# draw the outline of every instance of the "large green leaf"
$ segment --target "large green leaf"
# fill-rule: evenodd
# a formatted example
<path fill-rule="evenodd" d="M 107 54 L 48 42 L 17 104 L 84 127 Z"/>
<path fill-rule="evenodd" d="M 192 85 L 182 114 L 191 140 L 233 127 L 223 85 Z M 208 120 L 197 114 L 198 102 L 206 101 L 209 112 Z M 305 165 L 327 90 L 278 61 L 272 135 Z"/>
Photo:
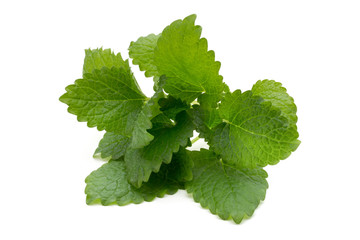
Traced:
<path fill-rule="evenodd" d="M 240 223 L 244 217 L 251 216 L 261 201 L 265 199 L 266 189 L 269 187 L 266 180 L 267 174 L 263 169 L 237 169 L 224 164 L 220 161 L 212 151 L 202 149 L 199 151 L 188 152 L 190 157 L 194 163 L 193 172 L 193 180 L 186 183 L 186 190 L 192 194 L 195 201 L 200 203 L 202 207 L 207 208 L 214 214 L 225 220 L 232 218 L 236 223 Z"/>
<path fill-rule="evenodd" d="M 117 68 L 110 68 L 104 67 L 100 70 L 95 69 L 92 73 L 86 73 L 83 78 L 75 81 L 75 84 L 69 85 L 66 89 L 66 93 L 60 97 L 60 101 L 68 105 L 68 111 L 73 114 L 77 115 L 78 121 L 87 122 L 88 127 L 93 127 L 97 126 L 98 130 L 104 130 L 121 134 L 125 136 L 131 136 L 133 125 L 137 118 L 146 98 L 138 87 L 136 82 L 133 78 L 127 60 L 125 67 Z"/>
<path fill-rule="evenodd" d="M 157 68 L 159 75 L 166 75 L 167 78 L 164 90 L 173 96 L 189 103 L 198 97 L 201 93 L 205 92 L 212 96 L 212 100 L 215 102 L 219 101 L 225 86 L 219 73 L 220 66 L 220 62 L 215 61 L 215 55 L 213 51 L 208 51 L 208 46 L 206 38 L 200 38 L 202 28 L 194 25 L 196 15 L 191 15 L 182 20 L 177 20 L 164 29 L 157 42 L 157 46 L 155 49 L 154 62 Z"/>
<path fill-rule="evenodd" d="M 219 107 L 220 115 L 224 122 L 214 128 L 214 132 L 209 145 L 216 153 L 220 154 L 227 163 L 239 167 L 254 168 L 258 166 L 262 167 L 271 164 L 276 164 L 281 160 L 286 158 L 297 148 L 300 143 L 297 130 L 295 125 L 289 124 L 288 121 L 277 108 L 273 108 L 270 101 L 263 101 L 262 97 L 254 96 L 250 90 L 243 93 L 239 90 L 234 92 L 227 94 Z"/>

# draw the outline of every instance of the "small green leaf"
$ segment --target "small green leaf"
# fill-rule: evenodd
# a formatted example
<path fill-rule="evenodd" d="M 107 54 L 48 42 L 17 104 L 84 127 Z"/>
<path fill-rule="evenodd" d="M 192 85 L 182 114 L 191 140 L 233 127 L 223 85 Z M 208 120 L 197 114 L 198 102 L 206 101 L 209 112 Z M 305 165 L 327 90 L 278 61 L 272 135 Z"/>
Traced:
<path fill-rule="evenodd" d="M 66 93 L 60 97 L 60 101 L 68 105 L 68 111 L 73 114 L 77 115 L 78 121 L 82 122 L 86 122 L 89 127 L 96 127 L 99 131 L 104 130 L 124 135 L 130 137 L 133 129 L 133 124 L 136 120 L 146 98 L 137 86 L 137 84 L 134 80 L 126 60 L 126 68 L 113 68 L 111 69 L 104 67 L 100 70 L 95 69 L 92 74 L 86 73 L 83 79 L 77 79 L 73 85 L 69 85 L 66 89 Z"/>
<path fill-rule="evenodd" d="M 114 159 L 118 159 L 124 155 L 128 146 L 132 140 L 128 137 L 118 134 L 110 132 L 106 133 L 105 133 L 99 144 L 99 145 L 94 154 L 94 157 L 99 156 L 104 159 L 110 158 Z"/>
<path fill-rule="evenodd" d="M 199 134 L 199 137 L 205 139 L 205 141 L 210 141 L 211 137 L 212 137 L 213 131 L 211 130 L 209 125 L 211 125 L 213 117 L 211 116 L 211 112 L 206 109 L 202 108 L 202 106 L 196 104 L 192 106 L 191 112 L 196 129 L 196 130 Z M 219 113 L 215 114 L 218 115 L 218 114 Z"/>
<path fill-rule="evenodd" d="M 157 68 L 159 75 L 166 75 L 167 79 L 164 88 L 165 91 L 173 96 L 189 103 L 198 97 L 201 93 L 205 92 L 210 95 L 215 102 L 219 101 L 224 90 L 225 86 L 222 81 L 222 76 L 219 76 L 220 62 L 215 61 L 215 55 L 213 51 L 208 51 L 208 46 L 206 38 L 200 38 L 202 28 L 194 25 L 196 15 L 191 15 L 182 20 L 175 21 L 170 25 L 164 29 L 157 42 L 157 46 L 155 49 L 154 62 Z"/>
<path fill-rule="evenodd" d="M 152 125 L 151 132 L 155 132 L 161 129 L 166 128 L 171 128 L 175 126 L 175 123 L 164 114 L 162 113 L 151 119 Z"/>
<path fill-rule="evenodd" d="M 154 63 L 154 50 L 157 44 L 157 41 L 160 36 L 160 34 L 156 35 L 155 34 L 151 34 L 145 37 L 141 37 L 135 42 L 131 42 L 129 48 L 129 56 L 133 59 L 132 63 L 135 65 L 139 65 L 139 67 L 141 71 L 145 71 L 145 75 L 146 77 L 150 77 L 159 76 L 157 69 Z"/>
<path fill-rule="evenodd" d="M 140 203 L 144 201 L 151 201 L 156 197 L 162 197 L 166 194 L 174 194 L 180 186 L 176 181 L 167 179 L 168 171 L 167 169 L 161 171 L 157 174 L 152 175 L 149 181 L 140 188 L 136 188 L 128 183 L 126 174 L 124 161 L 116 161 L 112 160 L 106 163 L 98 169 L 94 171 L 87 177 L 85 181 L 87 185 L 85 189 L 87 196 L 86 200 L 87 204 L 100 203 L 103 205 L 117 204 L 121 206 L 131 203 Z"/>
<path fill-rule="evenodd" d="M 216 127 L 209 143 L 211 149 L 222 156 L 225 162 L 234 166 L 248 168 L 263 167 L 269 164 L 273 165 L 286 158 L 294 151 L 295 151 L 300 143 L 297 130 L 295 125 L 289 125 L 288 120 L 282 116 L 280 111 L 272 107 L 271 102 L 265 101 L 260 97 L 254 96 L 251 91 L 243 92 L 238 90 L 226 95 L 219 108 L 220 116 L 224 122 Z"/>
<path fill-rule="evenodd" d="M 179 182 L 184 182 L 192 180 L 193 176 L 192 173 L 192 169 L 194 165 L 192 160 L 189 156 L 189 151 L 187 150 L 183 147 L 181 147 L 177 153 L 174 153 L 171 162 L 168 166 L 172 169 L 171 174 L 171 178 Z M 162 166 L 167 166 L 167 164 L 163 164 Z"/>
<path fill-rule="evenodd" d="M 159 87 L 151 98 L 146 102 L 138 116 L 138 117 L 134 124 L 134 129 L 132 133 L 131 148 L 141 148 L 147 145 L 152 141 L 154 137 L 147 131 L 152 128 L 152 124 L 151 119 L 160 114 L 161 114 L 159 102 L 159 99 L 162 99 L 164 96 L 162 88 L 162 80 L 160 78 Z"/>
<path fill-rule="evenodd" d="M 104 67 L 110 68 L 115 67 L 117 68 L 126 67 L 125 61 L 122 58 L 120 53 L 119 53 L 115 55 L 111 50 L 112 49 L 104 49 L 104 51 L 101 47 L 100 49 L 89 49 L 85 50 L 85 56 L 83 68 L 83 75 L 84 75 L 88 73 L 92 73 L 95 69 L 99 70 L 103 68 Z"/>
<path fill-rule="evenodd" d="M 286 88 L 282 87 L 282 84 L 273 80 L 260 80 L 255 83 L 252 88 L 253 95 L 261 96 L 265 101 L 270 101 L 272 104 L 272 106 L 279 108 L 281 111 L 282 116 L 286 117 L 290 124 L 296 124 L 297 120 L 296 111 L 297 113 L 297 108 L 292 97 L 286 92 Z"/>
<path fill-rule="evenodd" d="M 171 119 L 175 119 L 177 114 L 181 112 L 190 108 L 190 105 L 184 102 L 169 95 L 167 98 L 161 98 L 159 101 L 160 109 L 164 115 Z"/>
<path fill-rule="evenodd" d="M 207 208 L 214 214 L 216 214 L 222 219 L 227 220 L 231 218 L 237 223 L 240 223 L 244 217 L 251 217 L 260 202 L 265 199 L 266 189 L 268 188 L 268 184 L 266 180 L 267 174 L 263 169 L 237 169 L 226 165 L 219 161 L 214 153 L 208 150 L 202 149 L 199 151 L 188 152 L 194 163 L 193 174 L 193 180 L 186 183 L 186 190 L 193 195 L 194 200 L 200 203 L 202 207 Z"/>
<path fill-rule="evenodd" d="M 191 119 L 185 111 L 177 115 L 176 125 L 172 127 L 160 128 L 149 132 L 155 137 L 148 145 L 143 148 L 137 149 L 128 149 L 125 156 L 125 161 L 128 174 L 128 179 L 131 184 L 137 187 L 140 187 L 142 183 L 148 181 L 151 172 L 158 172 L 162 163 L 169 164 L 173 153 L 179 151 L 180 146 L 184 147 L 188 144 L 188 140 L 193 134 L 194 127 Z"/>

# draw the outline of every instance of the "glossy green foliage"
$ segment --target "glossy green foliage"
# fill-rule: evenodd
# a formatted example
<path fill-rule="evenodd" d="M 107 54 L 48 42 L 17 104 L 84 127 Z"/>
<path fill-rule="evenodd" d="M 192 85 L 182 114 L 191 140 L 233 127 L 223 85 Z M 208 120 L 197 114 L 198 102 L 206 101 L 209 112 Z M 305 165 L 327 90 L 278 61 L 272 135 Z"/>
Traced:
<path fill-rule="evenodd" d="M 60 97 L 60 101 L 68 105 L 68 111 L 76 115 L 78 120 L 105 132 L 93 156 L 109 161 L 86 177 L 86 204 L 99 203 L 103 205 L 115 204 L 120 205 L 150 201 L 157 197 L 162 197 L 166 194 L 173 194 L 179 189 L 184 189 L 193 196 L 194 200 L 224 220 L 232 219 L 236 224 L 252 216 L 259 203 L 264 200 L 268 184 L 266 180 L 268 175 L 262 168 L 270 164 L 273 165 L 288 157 L 301 144 L 298 139 L 296 107 L 294 100 L 280 83 L 273 80 L 264 80 L 256 82 L 250 91 L 242 92 L 238 90 L 231 92 L 219 72 L 221 63 L 215 60 L 215 52 L 208 49 L 207 39 L 201 37 L 202 27 L 195 25 L 196 15 L 191 15 L 182 20 L 176 20 L 158 34 L 150 34 L 130 43 L 129 55 L 134 65 L 138 65 L 147 77 L 152 77 L 154 81 L 154 94 L 148 98 L 141 90 L 129 65 L 129 60 L 123 60 L 120 53 L 115 54 L 109 49 L 87 49 L 85 55 L 82 78 L 66 88 L 66 93 Z M 210 150 L 191 151 L 187 149 L 199 138 L 204 138 Z M 200 135 L 192 140 L 194 130 Z"/>

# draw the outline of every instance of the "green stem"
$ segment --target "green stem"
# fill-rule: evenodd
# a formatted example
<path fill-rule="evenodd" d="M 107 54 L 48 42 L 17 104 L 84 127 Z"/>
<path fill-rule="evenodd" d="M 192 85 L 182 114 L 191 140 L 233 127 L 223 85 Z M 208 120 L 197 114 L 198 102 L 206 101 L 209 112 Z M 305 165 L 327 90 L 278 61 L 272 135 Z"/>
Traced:
<path fill-rule="evenodd" d="M 193 144 L 201 138 L 198 136 L 196 137 L 195 138 L 191 140 L 192 145 Z"/>

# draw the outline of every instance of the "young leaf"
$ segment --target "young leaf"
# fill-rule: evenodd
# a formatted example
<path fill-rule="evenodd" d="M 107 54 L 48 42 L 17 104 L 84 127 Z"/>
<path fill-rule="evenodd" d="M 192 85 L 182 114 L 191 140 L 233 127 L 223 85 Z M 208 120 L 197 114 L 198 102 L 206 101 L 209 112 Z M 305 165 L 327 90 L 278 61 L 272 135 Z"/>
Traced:
<path fill-rule="evenodd" d="M 104 159 L 109 158 L 109 157 L 113 159 L 118 159 L 124 155 L 128 146 L 132 140 L 128 137 L 124 136 L 123 135 L 110 132 L 106 132 L 108 133 L 105 133 L 99 144 L 99 145 L 94 154 L 94 157 L 99 156 Z"/>
<path fill-rule="evenodd" d="M 193 134 L 194 127 L 191 119 L 187 113 L 184 111 L 177 115 L 176 126 L 169 128 L 161 128 L 151 132 L 155 139 L 148 145 L 143 148 L 137 149 L 128 149 L 125 156 L 125 161 L 128 174 L 128 179 L 131 184 L 137 187 L 140 187 L 142 183 L 148 181 L 151 172 L 158 172 L 162 163 L 170 163 L 171 159 L 173 153 L 178 151 L 180 146 L 184 147 L 188 144 L 188 140 Z"/>
<path fill-rule="evenodd" d="M 117 68 L 126 67 L 126 63 L 125 62 L 122 58 L 120 53 L 119 53 L 115 55 L 111 50 L 112 49 L 104 49 L 104 51 L 101 47 L 100 49 L 89 49 L 85 50 L 85 56 L 83 68 L 83 75 L 87 74 L 88 73 L 92 73 L 95 69 L 99 70 L 103 68 L 104 67 L 110 68 L 115 67 Z"/>
<path fill-rule="evenodd" d="M 281 114 L 289 120 L 289 124 L 296 124 L 297 120 L 296 111 L 297 113 L 297 108 L 292 97 L 286 92 L 286 88 L 282 87 L 282 84 L 273 80 L 259 80 L 253 85 L 252 89 L 253 95 L 261 96 L 265 101 L 270 101 L 274 107 L 276 107 L 281 110 Z"/>
<path fill-rule="evenodd" d="M 193 180 L 186 183 L 186 190 L 193 195 L 194 200 L 200 203 L 202 207 L 207 208 L 214 214 L 216 214 L 222 219 L 227 220 L 231 218 L 237 223 L 241 222 L 243 218 L 251 216 L 261 201 L 265 199 L 266 189 L 268 188 L 268 184 L 266 180 L 267 174 L 263 169 L 239 169 L 228 166 L 219 161 L 214 153 L 208 150 L 202 149 L 199 151 L 188 152 L 194 163 L 193 174 Z"/>
<path fill-rule="evenodd" d="M 175 119 L 176 115 L 181 112 L 190 108 L 190 105 L 184 102 L 169 95 L 167 98 L 161 98 L 159 101 L 160 109 L 164 115 L 171 119 Z"/>
<path fill-rule="evenodd" d="M 162 88 L 164 81 L 165 76 L 159 79 L 158 85 L 159 87 L 151 98 L 145 104 L 139 114 L 137 119 L 134 124 L 134 128 L 132 134 L 131 147 L 135 149 L 136 148 L 141 148 L 147 145 L 152 141 L 154 137 L 147 131 L 152 128 L 151 119 L 161 113 L 160 109 L 159 100 L 163 98 L 164 96 Z"/>
<path fill-rule="evenodd" d="M 196 104 L 192 106 L 191 112 L 195 126 L 200 138 L 205 138 L 205 141 L 210 141 L 210 140 L 212 136 L 213 132 L 210 128 L 213 122 L 213 120 L 217 119 L 218 113 L 218 112 L 213 115 L 216 115 L 215 119 L 211 113 L 213 112 L 206 109 L 202 108 L 202 106 Z M 220 124 L 222 121 L 222 119 L 220 119 Z"/>
<path fill-rule="evenodd" d="M 121 206 L 131 203 L 140 203 L 144 201 L 151 201 L 156 197 L 162 197 L 166 194 L 174 194 L 180 186 L 175 180 L 169 180 L 167 176 L 170 175 L 167 169 L 151 176 L 150 180 L 139 189 L 134 187 L 127 182 L 127 180 L 124 161 L 119 161 L 111 160 L 98 169 L 94 171 L 87 177 L 85 181 L 87 185 L 85 189 L 87 196 L 86 200 L 87 204 L 100 203 L 103 205 L 117 204 Z"/>
<path fill-rule="evenodd" d="M 177 20 L 164 29 L 157 42 L 157 46 L 155 49 L 154 62 L 157 68 L 159 75 L 166 75 L 167 79 L 164 88 L 165 91 L 173 96 L 189 103 L 198 97 L 201 93 L 205 92 L 210 95 L 215 102 L 219 101 L 225 86 L 222 81 L 222 76 L 219 76 L 220 62 L 215 61 L 215 55 L 213 51 L 208 51 L 208 46 L 206 38 L 200 38 L 202 28 L 194 25 L 196 15 L 191 15 L 182 20 Z"/>
<path fill-rule="evenodd" d="M 171 168 L 171 178 L 181 183 L 182 182 L 186 182 L 192 180 L 193 176 L 192 173 L 192 169 L 194 165 L 193 161 L 192 160 L 189 156 L 189 151 L 184 148 L 185 147 L 180 147 L 179 151 L 176 153 L 174 153 L 170 164 L 163 164 L 162 167 L 167 167 L 167 165 L 170 170 Z"/>
<path fill-rule="evenodd" d="M 135 65 L 139 65 L 139 67 L 141 71 L 145 71 L 145 75 L 146 77 L 159 76 L 157 69 L 154 63 L 154 50 L 157 44 L 157 41 L 160 36 L 160 34 L 156 35 L 155 34 L 151 34 L 145 37 L 141 37 L 135 42 L 131 42 L 129 48 L 129 56 L 133 59 L 132 63 Z"/>
<path fill-rule="evenodd" d="M 209 143 L 210 147 L 217 153 L 221 155 L 226 163 L 235 166 L 245 168 L 254 168 L 258 166 L 264 167 L 269 164 L 273 165 L 286 158 L 298 147 L 299 143 L 297 130 L 295 125 L 289 125 L 287 119 L 281 115 L 279 110 L 273 108 L 270 102 L 264 101 L 261 97 L 255 96 L 249 91 L 242 93 L 239 89 L 231 94 L 226 95 L 219 108 L 220 115 L 224 122 L 216 127 Z"/>
<path fill-rule="evenodd" d="M 166 128 L 171 128 L 175 126 L 175 123 L 168 117 L 164 114 L 162 113 L 154 117 L 151 121 L 152 125 L 151 132 L 155 132 L 161 129 Z"/>

